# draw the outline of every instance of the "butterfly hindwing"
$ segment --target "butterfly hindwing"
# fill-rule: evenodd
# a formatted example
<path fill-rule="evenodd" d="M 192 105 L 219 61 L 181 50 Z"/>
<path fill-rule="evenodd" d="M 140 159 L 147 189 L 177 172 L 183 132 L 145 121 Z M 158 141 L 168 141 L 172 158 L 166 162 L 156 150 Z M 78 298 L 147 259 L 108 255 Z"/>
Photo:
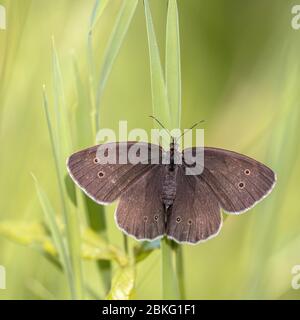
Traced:
<path fill-rule="evenodd" d="M 177 171 L 177 187 L 175 200 L 167 216 L 167 224 L 166 233 L 169 238 L 181 243 L 183 242 L 195 244 L 208 239 L 218 234 L 222 224 L 222 218 L 219 204 L 217 199 L 203 179 L 193 176 L 185 174 L 185 170 L 183 166 L 178 166 Z"/>
<path fill-rule="evenodd" d="M 162 186 L 162 177 L 165 170 L 164 166 L 157 165 L 156 167 L 144 174 L 144 176 L 136 182 L 121 196 L 115 215 L 116 222 L 121 229 L 126 233 L 131 235 L 140 240 L 152 240 L 164 235 L 165 231 L 165 216 L 163 204 L 161 200 Z"/>

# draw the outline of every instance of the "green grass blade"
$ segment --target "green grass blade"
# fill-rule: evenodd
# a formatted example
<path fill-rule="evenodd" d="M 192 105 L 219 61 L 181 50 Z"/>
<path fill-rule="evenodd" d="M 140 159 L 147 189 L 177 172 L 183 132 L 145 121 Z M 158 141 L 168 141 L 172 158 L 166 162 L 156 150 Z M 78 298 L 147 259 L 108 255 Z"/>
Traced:
<path fill-rule="evenodd" d="M 93 134 L 91 126 L 90 111 L 88 107 L 87 101 L 89 101 L 88 92 L 80 73 L 77 60 L 74 54 L 73 56 L 73 67 L 75 79 L 77 96 L 77 104 L 75 110 L 75 123 L 73 131 L 76 137 L 75 144 L 77 149 L 85 148 L 91 144 L 93 140 Z"/>
<path fill-rule="evenodd" d="M 65 189 L 64 178 L 66 171 L 65 159 L 69 156 L 72 150 L 71 128 L 69 119 L 70 117 L 66 103 L 61 69 L 57 51 L 55 45 L 54 37 L 52 40 L 52 52 L 53 70 L 55 111 L 57 127 L 56 128 L 56 134 L 61 142 L 58 145 L 58 155 L 60 156 L 58 166 L 61 166 L 60 173 L 58 174 L 58 178 L 62 186 L 61 195 L 61 201 L 64 202 L 64 212 L 66 228 L 68 249 L 72 262 L 73 275 L 74 275 L 73 279 L 77 294 L 77 298 L 79 299 L 83 298 L 83 284 L 82 273 L 81 258 L 80 254 L 81 246 L 78 210 L 75 209 L 68 206 L 64 199 L 67 193 Z"/>
<path fill-rule="evenodd" d="M 150 61 L 151 88 L 152 92 L 152 99 L 153 113 L 168 129 L 172 129 L 172 122 L 170 116 L 170 112 L 166 88 L 161 64 L 159 51 L 155 33 L 148 0 L 144 0 L 144 4 L 146 21 L 149 51 Z M 176 283 L 176 276 L 172 259 L 173 252 L 171 242 L 166 239 L 162 239 L 161 243 L 162 263 L 162 282 L 163 299 L 174 299 L 178 298 Z"/>
<path fill-rule="evenodd" d="M 72 298 L 76 297 L 75 289 L 73 283 L 73 274 L 70 260 L 68 256 L 63 237 L 60 231 L 55 218 L 56 217 L 55 212 L 46 194 L 39 184 L 35 176 L 32 174 L 35 184 L 36 190 L 46 221 L 51 233 L 53 241 L 57 250 L 59 258 L 63 267 L 65 273 L 67 277 L 71 293 Z"/>
<path fill-rule="evenodd" d="M 72 149 L 71 134 L 69 123 L 69 116 L 66 104 L 64 91 L 63 86 L 63 82 L 60 64 L 54 38 L 52 36 L 52 61 L 53 79 L 54 95 L 55 115 L 56 121 L 55 134 L 56 140 L 57 150 L 61 159 L 66 159 L 69 155 Z M 63 167 L 65 167 L 64 163 L 60 162 Z"/>
<path fill-rule="evenodd" d="M 183 252 L 183 248 L 181 245 L 177 245 L 175 252 L 176 271 L 177 275 L 178 287 L 180 298 L 180 299 L 185 300 L 186 298 L 185 282 L 184 271 Z"/>
<path fill-rule="evenodd" d="M 44 108 L 49 134 L 54 161 L 56 172 L 59 190 L 61 202 L 62 212 L 63 212 L 63 216 L 66 221 L 66 205 L 65 200 L 63 196 L 64 192 L 64 183 L 62 182 L 61 175 L 62 175 L 60 162 L 59 157 L 59 144 L 58 146 L 57 141 L 54 137 L 54 134 L 53 129 L 50 118 L 49 108 L 47 96 L 46 97 L 45 85 L 43 88 L 43 98 Z"/>
<path fill-rule="evenodd" d="M 104 206 L 99 205 L 85 195 L 83 195 L 85 200 L 85 206 L 88 219 L 90 227 L 96 232 L 103 238 L 107 240 L 107 229 L 106 218 L 105 214 L 106 214 Z M 111 269 L 111 265 L 110 261 L 98 261 L 97 263 L 99 271 L 100 276 L 104 286 L 106 292 L 108 292 L 110 288 L 111 284 L 111 276 L 112 274 Z"/>
<path fill-rule="evenodd" d="M 153 114 L 167 127 L 165 128 L 171 129 L 171 123 L 169 106 L 163 72 L 161 64 L 159 51 L 155 33 L 149 4 L 148 0 L 144 0 L 144 4 L 146 21 L 147 33 L 149 50 L 150 64 L 151 85 L 152 95 Z"/>
<path fill-rule="evenodd" d="M 162 261 L 162 278 L 163 284 L 162 282 L 163 287 L 162 289 L 163 295 L 163 299 L 168 300 L 178 299 L 178 289 L 176 275 L 174 268 L 173 260 L 173 256 L 172 245 L 170 240 L 166 238 L 161 239 Z"/>
<path fill-rule="evenodd" d="M 109 2 L 108 0 L 96 0 L 94 5 L 90 19 L 89 30 L 89 32 L 92 32 L 96 24 L 100 18 Z"/>
<path fill-rule="evenodd" d="M 172 127 L 180 128 L 181 114 L 181 74 L 180 51 L 179 22 L 178 17 L 177 2 L 176 0 L 169 0 L 168 5 L 167 23 L 166 32 L 166 85 L 170 107 L 170 110 L 172 122 Z"/>
<path fill-rule="evenodd" d="M 175 128 L 180 128 L 181 116 L 181 73 L 180 50 L 179 21 L 178 17 L 177 0 L 168 0 L 168 8 L 166 30 L 166 59 L 165 57 L 166 64 L 166 84 L 168 99 L 170 107 L 170 112 L 172 127 Z M 184 276 L 183 261 L 183 248 L 179 245 L 174 246 L 177 277 L 178 281 L 178 287 L 181 299 L 185 298 Z"/>
<path fill-rule="evenodd" d="M 58 184 L 58 187 L 60 198 L 62 214 L 65 224 L 67 232 L 67 253 L 69 258 L 73 262 L 71 263 L 72 269 L 73 279 L 73 284 L 75 288 L 76 296 L 73 295 L 72 298 L 79 298 L 79 299 L 83 297 L 83 284 L 81 267 L 80 250 L 80 238 L 79 236 L 80 232 L 78 223 L 78 219 L 77 215 L 72 212 L 67 208 L 67 204 L 65 200 L 67 197 L 67 193 L 65 188 L 63 166 L 62 168 L 62 163 L 66 164 L 59 156 L 62 154 L 59 148 L 62 145 L 58 145 L 54 137 L 53 129 L 50 116 L 47 97 L 46 96 L 45 88 L 44 86 L 43 95 L 44 107 L 50 139 L 55 166 Z"/>
<path fill-rule="evenodd" d="M 105 86 L 106 79 L 108 76 L 113 65 L 114 59 L 110 60 L 114 54 L 117 55 L 118 50 L 114 53 L 112 46 L 109 45 L 106 51 L 103 68 L 101 73 L 98 87 L 100 87 L 101 92 L 96 93 L 96 71 L 93 49 L 93 31 L 97 21 L 98 21 L 107 5 L 109 1 L 105 0 L 102 1 L 96 0 L 91 16 L 87 44 L 87 51 L 89 71 L 88 75 L 89 83 L 89 96 L 91 107 L 91 114 L 93 137 L 94 140 L 100 127 L 99 120 L 100 106 L 100 99 Z M 102 237 L 107 238 L 107 226 L 105 212 L 105 208 L 94 203 L 92 200 L 85 196 L 85 205 L 89 223 L 93 230 L 97 231 Z M 97 264 L 104 287 L 107 293 L 111 285 L 111 263 L 108 261 L 98 261 Z M 113 40 L 113 34 L 110 41 L 115 44 L 118 40 L 116 35 L 116 40 Z M 96 99 L 99 100 L 98 106 L 96 104 Z M 114 31 L 117 28 L 116 25 Z M 122 38 L 120 44 L 121 47 Z M 121 10 L 119 15 L 121 15 Z"/>
<path fill-rule="evenodd" d="M 96 75 L 95 70 L 96 70 L 94 61 L 93 44 L 93 31 L 97 22 L 100 18 L 106 7 L 108 3 L 108 0 L 96 0 L 91 14 L 90 19 L 88 34 L 87 45 L 88 69 L 89 89 L 89 96 L 91 107 L 91 117 L 92 125 L 93 137 L 95 137 L 97 132 L 96 125 L 97 121 L 96 118 L 97 114 L 96 110 L 95 93 L 95 83 Z"/>
<path fill-rule="evenodd" d="M 100 127 L 99 120 L 99 116 L 101 100 L 103 92 L 114 62 L 121 47 L 122 43 L 124 39 L 137 6 L 139 0 L 124 0 L 115 24 L 105 53 L 104 60 L 98 84 L 96 98 L 96 112 L 95 117 L 96 127 L 96 131 L 98 131 Z"/>

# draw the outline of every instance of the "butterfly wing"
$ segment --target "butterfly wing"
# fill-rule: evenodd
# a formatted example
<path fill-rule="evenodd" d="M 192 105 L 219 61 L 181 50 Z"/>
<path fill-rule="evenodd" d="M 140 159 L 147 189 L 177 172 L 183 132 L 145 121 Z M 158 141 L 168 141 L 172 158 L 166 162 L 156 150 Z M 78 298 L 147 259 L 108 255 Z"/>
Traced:
<path fill-rule="evenodd" d="M 70 175 L 76 184 L 91 198 L 98 203 L 103 204 L 107 204 L 112 202 L 119 198 L 122 193 L 126 191 L 129 187 L 146 173 L 158 165 L 156 164 L 151 164 L 152 157 L 159 157 L 156 162 L 160 162 L 162 154 L 161 146 L 138 142 L 138 146 L 149 152 L 144 156 L 142 155 L 139 163 L 131 164 L 128 158 L 130 154 L 130 148 L 137 146 L 137 142 L 120 142 L 118 143 L 111 143 L 95 146 L 78 152 L 71 155 L 67 161 L 67 167 Z M 103 148 L 104 152 L 116 152 L 115 164 L 106 163 L 99 153 L 99 147 Z M 156 151 L 151 153 L 154 149 Z"/>
<path fill-rule="evenodd" d="M 177 187 L 175 200 L 168 214 L 167 221 L 166 233 L 168 237 L 180 243 L 190 243 L 195 244 L 213 237 L 217 235 L 222 225 L 222 219 L 220 207 L 214 193 L 212 193 L 209 187 L 202 178 L 185 174 L 185 170 L 183 166 L 178 166 L 177 177 Z"/>
<path fill-rule="evenodd" d="M 161 178 L 164 174 L 165 167 L 160 165 L 142 175 L 144 176 L 136 182 L 122 194 L 115 215 L 115 219 L 118 226 L 126 233 L 133 236 L 139 240 L 151 240 L 163 236 L 165 232 L 164 209 L 161 198 L 162 188 L 162 180 Z"/>
<path fill-rule="evenodd" d="M 204 147 L 204 169 L 201 175 L 196 177 L 204 181 L 210 189 L 210 190 L 217 198 L 221 207 L 228 213 L 240 213 L 248 210 L 270 193 L 274 186 L 276 181 L 276 175 L 271 169 L 259 162 L 247 156 L 234 152 L 216 148 L 212 148 Z M 195 154 L 195 148 L 185 149 L 187 155 L 192 152 Z"/>

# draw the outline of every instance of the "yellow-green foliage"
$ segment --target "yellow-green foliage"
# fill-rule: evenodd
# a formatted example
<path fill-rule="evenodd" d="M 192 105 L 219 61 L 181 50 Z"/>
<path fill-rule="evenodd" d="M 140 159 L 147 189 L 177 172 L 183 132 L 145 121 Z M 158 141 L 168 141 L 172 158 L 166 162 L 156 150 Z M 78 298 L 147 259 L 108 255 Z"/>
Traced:
<path fill-rule="evenodd" d="M 174 0 L 167 1 L 105 0 L 56 0 L 50 1 L 28 0 L 3 0 L 7 15 L 7 29 L 0 32 L 0 262 L 7 270 L 7 290 L 0 290 L 0 299 L 133 298 L 161 298 L 161 283 L 170 284 L 171 279 L 161 278 L 161 258 L 158 242 L 148 246 L 129 239 L 129 253 L 123 247 L 123 235 L 116 227 L 113 216 L 114 204 L 105 209 L 90 202 L 67 178 L 65 159 L 70 153 L 94 144 L 96 129 L 105 127 L 117 129 L 119 120 L 128 120 L 129 128 L 140 127 L 151 130 L 152 120 L 147 117 L 155 111 L 170 128 L 180 123 L 183 129 L 200 120 L 205 119 L 205 144 L 242 152 L 267 164 L 278 174 L 277 186 L 270 196 L 245 215 L 228 217 L 219 236 L 203 244 L 183 247 L 186 298 L 245 298 L 300 298 L 291 287 L 291 268 L 300 262 L 299 178 L 300 88 L 299 48 L 300 32 L 291 28 L 291 7 L 294 2 L 285 0 L 254 0 L 246 4 L 239 0 L 178 0 L 178 21 Z M 164 243 L 164 267 L 168 266 L 174 252 Z M 182 252 L 176 248 L 178 262 Z"/>

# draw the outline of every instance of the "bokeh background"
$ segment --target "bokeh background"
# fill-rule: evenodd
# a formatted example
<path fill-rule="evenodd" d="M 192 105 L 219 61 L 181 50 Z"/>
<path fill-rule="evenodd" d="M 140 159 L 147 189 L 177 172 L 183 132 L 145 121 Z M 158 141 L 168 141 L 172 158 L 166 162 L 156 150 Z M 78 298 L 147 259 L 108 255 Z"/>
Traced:
<path fill-rule="evenodd" d="M 228 149 L 247 154 L 268 165 L 278 174 L 278 184 L 270 196 L 245 215 L 228 217 L 219 236 L 205 243 L 195 246 L 183 245 L 187 299 L 299 299 L 300 291 L 291 287 L 293 265 L 300 264 L 300 222 L 299 191 L 300 169 L 299 163 L 300 105 L 300 32 L 291 28 L 291 8 L 297 1 L 277 0 L 254 1 L 230 0 L 178 0 L 181 46 L 182 86 L 182 128 L 187 128 L 197 120 L 205 119 L 205 144 Z M 89 86 L 85 76 L 88 70 L 87 45 L 89 21 L 95 0 L 0 0 L 7 10 L 7 29 L 0 32 L 0 221 L 25 221 L 29 223 L 43 220 L 43 214 L 30 173 L 33 172 L 47 193 L 54 208 L 59 211 L 59 199 L 45 115 L 43 110 L 42 87 L 44 83 L 48 91 L 50 110 L 53 102 L 51 37 L 55 37 L 56 47 L 60 60 L 66 104 L 71 109 L 78 104 L 74 71 L 74 55 L 84 83 Z M 129 128 L 141 127 L 150 130 L 152 122 L 147 116 L 152 113 L 148 47 L 143 3 L 140 1 L 107 83 L 101 103 L 100 123 L 102 127 L 117 129 L 119 120 L 128 120 Z M 65 299 L 69 297 L 65 276 L 47 259 L 33 248 L 22 246 L 0 235 L 0 265 L 5 266 L 7 275 L 7 290 L 0 290 L 0 299 Z M 135 295 L 139 300 L 161 298 L 161 252 L 157 250 L 138 265 Z M 111 0 L 94 28 L 93 43 L 96 75 L 101 69 L 104 52 L 122 1 Z M 163 64 L 164 59 L 167 0 L 151 0 L 150 4 Z M 108 237 L 111 243 L 122 248 L 122 235 L 114 223 L 113 215 L 115 204 L 107 208 Z M 94 262 L 85 262 L 83 272 L 85 280 L 96 292 L 102 292 L 101 283 Z"/>

